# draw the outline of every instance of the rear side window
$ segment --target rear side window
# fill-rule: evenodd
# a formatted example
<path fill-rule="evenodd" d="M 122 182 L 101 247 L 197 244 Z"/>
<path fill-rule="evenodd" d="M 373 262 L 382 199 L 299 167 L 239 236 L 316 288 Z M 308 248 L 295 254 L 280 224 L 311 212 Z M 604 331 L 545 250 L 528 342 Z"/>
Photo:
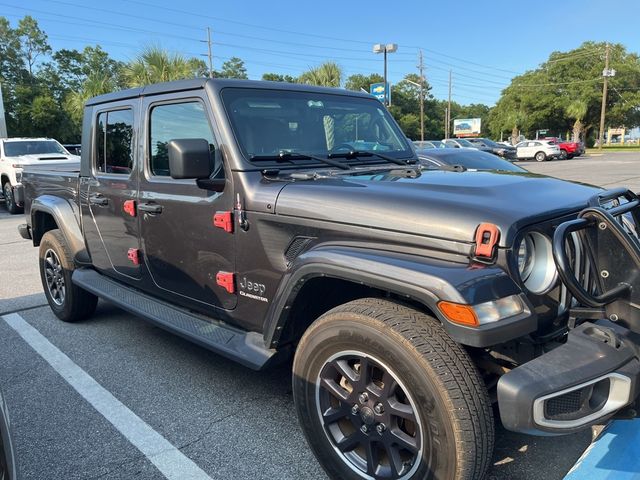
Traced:
<path fill-rule="evenodd" d="M 150 169 L 152 174 L 158 176 L 170 176 L 167 144 L 172 140 L 177 139 L 189 139 L 202 138 L 208 141 L 211 151 L 214 152 L 214 138 L 202 103 L 195 101 L 181 103 L 160 105 L 152 107 L 150 117 Z"/>
<path fill-rule="evenodd" d="M 133 167 L 133 113 L 131 109 L 125 110 L 118 110 L 100 113 L 97 118 L 95 168 L 97 172 L 129 175 Z"/>

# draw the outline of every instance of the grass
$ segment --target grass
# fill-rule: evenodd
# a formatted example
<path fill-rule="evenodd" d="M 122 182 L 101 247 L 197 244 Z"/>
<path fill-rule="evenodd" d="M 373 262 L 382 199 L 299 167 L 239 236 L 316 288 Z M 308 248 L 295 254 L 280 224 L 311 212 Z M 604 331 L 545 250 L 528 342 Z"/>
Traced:
<path fill-rule="evenodd" d="M 631 146 L 617 145 L 608 146 L 604 145 L 601 151 L 597 148 L 586 148 L 586 152 L 591 154 L 595 153 L 610 152 L 616 151 L 633 152 L 640 152 L 640 145 L 629 145 Z"/>

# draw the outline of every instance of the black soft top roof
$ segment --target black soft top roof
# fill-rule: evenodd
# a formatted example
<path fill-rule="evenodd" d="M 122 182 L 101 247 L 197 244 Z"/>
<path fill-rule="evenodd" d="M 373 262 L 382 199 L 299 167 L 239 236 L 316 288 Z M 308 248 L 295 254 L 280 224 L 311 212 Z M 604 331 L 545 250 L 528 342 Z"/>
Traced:
<path fill-rule="evenodd" d="M 86 104 L 87 106 L 127 99 L 150 95 L 191 90 L 204 88 L 207 84 L 216 91 L 226 87 L 247 88 L 256 88 L 281 90 L 310 91 L 321 93 L 349 95 L 371 98 L 370 94 L 335 88 L 321 87 L 299 84 L 280 82 L 227 79 L 218 79 L 197 78 L 154 84 L 136 88 L 118 91 L 94 97 L 88 100 Z"/>

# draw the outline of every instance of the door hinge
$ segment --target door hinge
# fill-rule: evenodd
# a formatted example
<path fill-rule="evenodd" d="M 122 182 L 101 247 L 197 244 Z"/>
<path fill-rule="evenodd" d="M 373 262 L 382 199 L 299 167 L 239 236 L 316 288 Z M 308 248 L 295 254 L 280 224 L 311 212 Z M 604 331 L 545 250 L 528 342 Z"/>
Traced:
<path fill-rule="evenodd" d="M 228 293 L 233 294 L 235 293 L 235 274 L 230 272 L 219 271 L 216 276 L 216 281 L 218 285 L 226 289 Z"/>
<path fill-rule="evenodd" d="M 223 229 L 226 233 L 233 233 L 234 226 L 233 225 L 233 216 L 232 212 L 228 211 L 220 211 L 216 212 L 213 218 L 213 223 L 215 227 Z"/>
<path fill-rule="evenodd" d="M 140 264 L 140 258 L 139 249 L 135 248 L 130 248 L 128 251 L 127 256 L 130 261 L 136 266 Z"/>
<path fill-rule="evenodd" d="M 136 217 L 136 204 L 135 200 L 126 200 L 123 205 L 123 211 L 132 217 Z"/>

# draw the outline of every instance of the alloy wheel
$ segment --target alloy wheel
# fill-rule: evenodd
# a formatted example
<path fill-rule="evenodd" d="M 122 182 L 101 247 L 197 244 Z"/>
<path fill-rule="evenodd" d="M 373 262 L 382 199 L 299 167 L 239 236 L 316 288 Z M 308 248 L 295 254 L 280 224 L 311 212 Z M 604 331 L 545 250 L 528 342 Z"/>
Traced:
<path fill-rule="evenodd" d="M 321 369 L 316 384 L 316 405 L 324 431 L 339 457 L 353 470 L 363 478 L 392 480 L 409 478 L 419 467 L 428 440 L 423 433 L 416 402 L 394 372 L 380 360 L 361 352 L 350 351 L 337 353 L 327 360 Z"/>
<path fill-rule="evenodd" d="M 43 261 L 44 263 L 45 276 L 47 287 L 50 297 L 57 306 L 63 306 L 66 294 L 66 288 L 63 268 L 58 256 L 54 250 L 48 249 L 45 253 Z"/>

